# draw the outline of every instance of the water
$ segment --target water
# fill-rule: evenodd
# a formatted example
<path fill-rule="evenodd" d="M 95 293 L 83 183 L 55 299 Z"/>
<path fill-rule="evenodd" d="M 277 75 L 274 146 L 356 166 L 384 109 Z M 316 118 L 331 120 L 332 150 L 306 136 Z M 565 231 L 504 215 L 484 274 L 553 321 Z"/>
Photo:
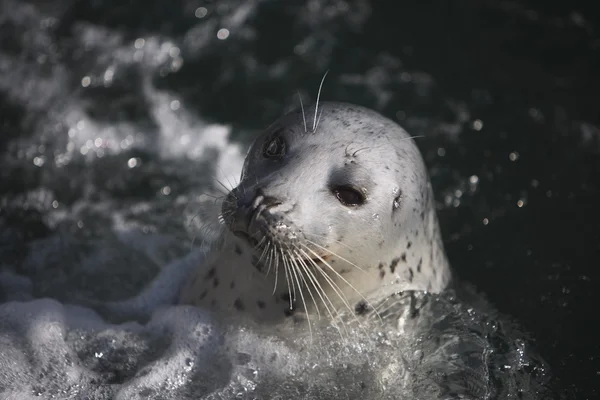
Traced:
<path fill-rule="evenodd" d="M 599 352 L 592 305 L 597 284 L 597 203 L 600 141 L 597 108 L 600 41 L 592 14 L 562 6 L 531 6 L 515 2 L 406 2 L 400 12 L 364 1 L 221 1 L 133 2 L 89 1 L 30 2 L 3 0 L 0 21 L 0 108 L 2 112 L 0 226 L 0 321 L 2 344 L 0 386 L 18 398 L 183 398 L 205 394 L 209 398 L 321 397 L 430 398 L 440 394 L 495 398 L 536 398 L 593 398 Z M 269 333 L 249 324 L 241 331 L 216 325 L 201 309 L 169 307 L 140 322 L 129 321 L 127 309 L 117 316 L 109 306 L 105 320 L 81 304 L 124 300 L 145 287 L 160 270 L 186 271 L 202 253 L 190 250 L 194 238 L 205 214 L 192 219 L 207 200 L 201 196 L 216 178 L 233 181 L 240 169 L 246 146 L 254 135 L 297 102 L 296 89 L 306 99 L 315 95 L 321 76 L 329 68 L 322 98 L 354 102 L 379 110 L 423 138 L 418 141 L 430 166 L 448 255 L 458 276 L 476 286 L 502 314 L 498 315 L 477 297 L 446 295 L 426 301 L 424 316 L 404 330 L 417 334 L 397 335 L 391 322 L 368 334 L 356 331 L 362 345 L 357 348 L 326 327 L 313 340 L 333 344 L 328 353 L 315 355 L 310 337 Z"/>

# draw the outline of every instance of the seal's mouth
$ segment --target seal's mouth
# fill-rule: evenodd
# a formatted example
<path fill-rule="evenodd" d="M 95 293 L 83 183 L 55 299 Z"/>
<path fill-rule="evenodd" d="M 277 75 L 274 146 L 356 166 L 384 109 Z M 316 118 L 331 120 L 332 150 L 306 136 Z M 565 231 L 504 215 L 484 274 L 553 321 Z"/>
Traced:
<path fill-rule="evenodd" d="M 232 233 L 241 238 L 251 245 L 257 253 L 261 253 L 266 245 L 266 242 L 259 247 L 260 241 L 245 231 L 237 230 Z M 311 257 L 299 256 L 290 254 L 290 257 L 294 259 L 301 260 L 308 263 L 306 264 L 310 266 L 323 265 L 328 259 L 330 255 L 316 253 L 315 257 Z"/>

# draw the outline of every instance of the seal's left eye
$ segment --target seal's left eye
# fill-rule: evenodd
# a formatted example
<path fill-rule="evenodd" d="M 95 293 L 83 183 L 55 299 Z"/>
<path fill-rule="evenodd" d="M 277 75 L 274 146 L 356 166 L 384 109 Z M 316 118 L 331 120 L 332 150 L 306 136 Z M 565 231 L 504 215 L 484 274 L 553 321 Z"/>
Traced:
<path fill-rule="evenodd" d="M 265 158 L 274 159 L 279 159 L 283 157 L 285 153 L 286 148 L 285 147 L 285 143 L 281 137 L 277 136 L 266 142 L 265 143 L 263 149 L 263 154 Z"/>
<path fill-rule="evenodd" d="M 333 188 L 333 192 L 340 203 L 346 206 L 350 207 L 359 206 L 365 203 L 365 198 L 363 193 L 351 187 L 347 186 Z"/>

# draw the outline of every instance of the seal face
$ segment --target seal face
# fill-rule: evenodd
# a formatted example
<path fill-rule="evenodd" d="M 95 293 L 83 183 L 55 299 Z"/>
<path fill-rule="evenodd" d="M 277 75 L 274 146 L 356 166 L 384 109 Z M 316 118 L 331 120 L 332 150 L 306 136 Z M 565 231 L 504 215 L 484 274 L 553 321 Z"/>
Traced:
<path fill-rule="evenodd" d="M 270 126 L 251 146 L 246 157 L 239 185 L 228 194 L 223 202 L 221 219 L 225 225 L 223 245 L 215 254 L 211 263 L 198 269 L 196 276 L 184 290 L 181 301 L 229 312 L 246 312 L 262 320 L 276 319 L 292 314 L 296 310 L 333 317 L 343 308 L 362 315 L 371 304 L 404 290 L 442 291 L 451 277 L 440 234 L 430 182 L 420 152 L 409 135 L 397 124 L 375 112 L 362 107 L 341 103 L 323 103 L 314 129 L 307 129 L 303 113 L 298 111 L 287 114 Z"/>

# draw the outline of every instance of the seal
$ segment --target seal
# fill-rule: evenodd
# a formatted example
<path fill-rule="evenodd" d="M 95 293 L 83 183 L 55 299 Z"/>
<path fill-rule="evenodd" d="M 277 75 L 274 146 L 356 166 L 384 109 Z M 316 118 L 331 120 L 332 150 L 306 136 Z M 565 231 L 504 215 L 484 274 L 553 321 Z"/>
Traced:
<path fill-rule="evenodd" d="M 275 122 L 253 142 L 246 156 L 239 184 L 224 197 L 219 218 L 224 228 L 219 245 L 205 264 L 196 269 L 181 293 L 180 302 L 210 309 L 223 314 L 246 314 L 259 321 L 276 321 L 295 314 L 326 316 L 333 319 L 342 311 L 363 314 L 376 304 L 397 293 L 411 290 L 440 292 L 448 285 L 451 275 L 441 237 L 430 180 L 421 155 L 411 136 L 396 123 L 372 110 L 351 104 L 326 102 L 319 109 L 316 103 L 311 126 L 307 126 L 304 109 L 293 111 Z"/>

